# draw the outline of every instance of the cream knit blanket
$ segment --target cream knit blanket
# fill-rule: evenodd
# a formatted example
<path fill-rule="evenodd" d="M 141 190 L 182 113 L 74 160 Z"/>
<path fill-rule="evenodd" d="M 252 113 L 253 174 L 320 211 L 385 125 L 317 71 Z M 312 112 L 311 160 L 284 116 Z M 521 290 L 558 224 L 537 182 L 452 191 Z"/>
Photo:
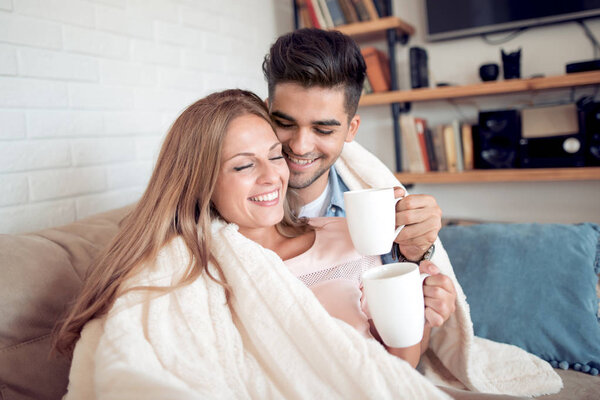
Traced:
<path fill-rule="evenodd" d="M 131 292 L 119 298 L 107 316 L 87 323 L 74 353 L 67 399 L 280 399 L 444 399 L 449 398 L 428 379 L 401 360 L 388 354 L 376 340 L 366 339 L 344 322 L 331 318 L 309 290 L 291 274 L 277 255 L 242 236 L 235 225 L 216 221 L 213 225 L 212 251 L 220 265 L 233 293 L 227 306 L 223 288 L 203 275 L 191 284 L 166 294 L 144 291 Z M 436 379 L 451 374 L 472 390 L 521 395 L 533 395 L 558 391 L 562 386 L 561 380 L 547 363 L 515 347 L 495 343 L 474 337 L 464 294 L 455 280 L 459 295 L 457 313 L 432 335 L 431 346 L 438 363 L 429 362 L 426 373 Z M 189 254 L 180 238 L 175 238 L 163 248 L 155 261 L 146 265 L 143 273 L 128 284 L 168 286 L 178 281 L 189 261 Z M 347 174 L 362 178 L 365 184 L 390 184 L 395 182 L 370 180 L 366 174 L 341 166 L 350 159 L 346 150 L 339 169 L 348 185 L 356 187 Z M 440 245 L 436 252 L 436 261 L 443 271 L 454 278 L 446 253 Z M 356 147 L 358 154 L 365 155 L 364 151 Z M 376 165 L 368 160 L 369 169 Z"/>

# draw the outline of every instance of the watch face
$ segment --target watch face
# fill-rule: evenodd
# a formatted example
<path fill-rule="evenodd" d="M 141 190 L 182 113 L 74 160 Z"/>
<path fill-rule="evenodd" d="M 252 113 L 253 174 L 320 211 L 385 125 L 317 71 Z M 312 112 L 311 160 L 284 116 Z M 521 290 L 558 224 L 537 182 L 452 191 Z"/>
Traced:
<path fill-rule="evenodd" d="M 435 245 L 433 243 L 432 245 L 425 253 L 423 257 L 423 260 L 431 260 L 432 257 L 434 253 L 435 249 Z"/>

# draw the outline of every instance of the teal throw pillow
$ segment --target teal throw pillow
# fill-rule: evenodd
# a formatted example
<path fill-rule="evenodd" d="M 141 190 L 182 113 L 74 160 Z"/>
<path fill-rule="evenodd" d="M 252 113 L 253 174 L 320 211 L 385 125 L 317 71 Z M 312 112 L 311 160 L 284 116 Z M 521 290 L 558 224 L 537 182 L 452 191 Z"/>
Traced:
<path fill-rule="evenodd" d="M 596 375 L 600 369 L 600 326 L 598 318 L 597 275 L 600 271 L 600 225 L 588 223 L 572 225 L 562 224 L 506 224 L 493 223 L 467 226 L 445 226 L 440 233 L 440 237 L 448 253 L 458 280 L 467 296 L 474 328 L 475 335 L 496 341 L 516 345 L 549 362 L 555 367 L 566 369 L 570 368 Z"/>

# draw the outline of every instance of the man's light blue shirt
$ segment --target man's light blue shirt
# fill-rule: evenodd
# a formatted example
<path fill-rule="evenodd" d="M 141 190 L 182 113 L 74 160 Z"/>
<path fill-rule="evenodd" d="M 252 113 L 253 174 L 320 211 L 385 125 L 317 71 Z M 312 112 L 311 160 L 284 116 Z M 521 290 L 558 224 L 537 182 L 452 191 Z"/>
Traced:
<path fill-rule="evenodd" d="M 329 173 L 329 179 L 328 183 L 331 191 L 330 203 L 326 207 L 325 217 L 345 217 L 346 215 L 344 205 L 343 193 L 350 190 L 338 174 L 334 166 L 331 166 Z M 391 252 L 381 256 L 382 262 L 384 265 L 398 261 L 392 257 Z"/>

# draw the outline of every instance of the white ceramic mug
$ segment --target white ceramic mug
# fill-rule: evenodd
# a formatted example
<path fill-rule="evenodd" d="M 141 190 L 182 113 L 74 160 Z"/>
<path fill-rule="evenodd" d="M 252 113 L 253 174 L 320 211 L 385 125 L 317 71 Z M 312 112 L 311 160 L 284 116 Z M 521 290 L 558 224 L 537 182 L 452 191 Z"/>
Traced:
<path fill-rule="evenodd" d="M 348 226 L 352 241 L 357 251 L 363 255 L 379 255 L 389 253 L 392 247 L 394 240 L 404 226 L 395 227 L 396 204 L 401 198 L 395 199 L 394 194 L 394 188 L 378 188 L 344 192 L 344 201 Z"/>
<path fill-rule="evenodd" d="M 401 262 L 379 266 L 366 271 L 362 275 L 363 284 L 367 305 L 375 326 L 383 342 L 390 347 L 408 347 L 418 343 L 422 340 L 425 321 L 423 287 L 423 281 L 430 274 L 420 274 L 417 263 Z"/>

